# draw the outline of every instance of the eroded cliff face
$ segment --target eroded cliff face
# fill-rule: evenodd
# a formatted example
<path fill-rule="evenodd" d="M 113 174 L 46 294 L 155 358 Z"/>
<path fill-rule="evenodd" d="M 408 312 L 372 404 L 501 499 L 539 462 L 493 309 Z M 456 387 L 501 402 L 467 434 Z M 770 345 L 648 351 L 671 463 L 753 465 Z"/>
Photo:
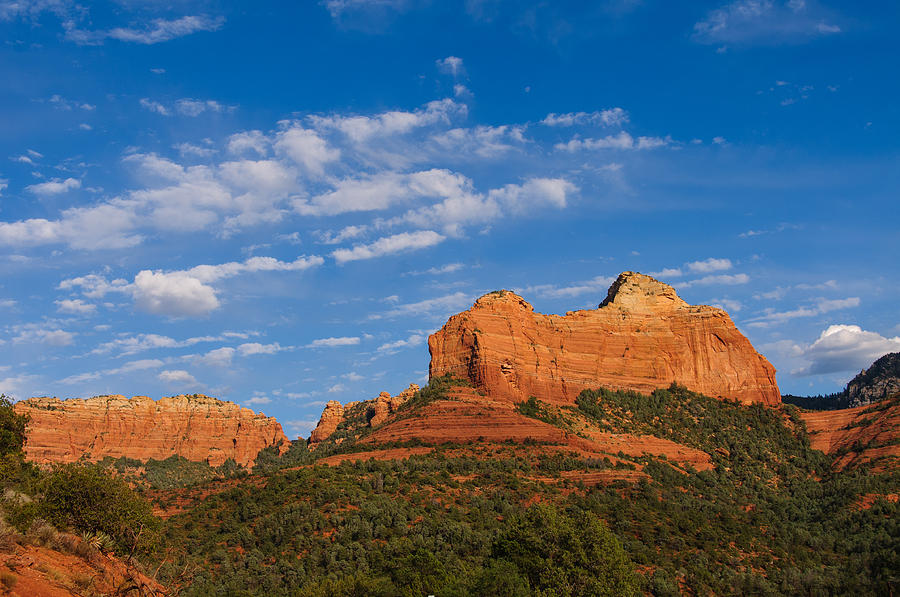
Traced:
<path fill-rule="evenodd" d="M 421 388 L 416 384 L 410 384 L 407 389 L 394 396 L 387 392 L 382 392 L 373 400 L 351 402 L 343 406 L 337 401 L 328 401 L 315 429 L 311 432 L 309 440 L 310 448 L 314 449 L 318 444 L 328 439 L 337 429 L 341 422 L 345 420 L 354 408 L 358 406 L 363 410 L 362 414 L 368 427 L 377 427 L 381 425 L 403 404 L 415 395 Z"/>
<path fill-rule="evenodd" d="M 468 380 L 488 396 L 519 402 L 533 396 L 548 403 L 573 404 L 581 390 L 600 387 L 648 392 L 677 382 L 692 390 L 714 397 L 734 399 L 746 404 L 778 405 L 781 401 L 773 367 L 737 329 L 725 311 L 709 306 L 691 306 L 677 296 L 673 288 L 648 276 L 628 271 L 618 277 L 599 309 L 570 312 L 563 316 L 539 314 L 521 297 L 506 290 L 483 295 L 470 310 L 451 317 L 445 326 L 429 338 L 431 377 L 448 374 Z"/>
<path fill-rule="evenodd" d="M 41 464 L 76 461 L 83 458 L 94 462 L 105 457 L 162 460 L 174 455 L 219 466 L 229 458 L 244 466 L 252 464 L 261 449 L 280 444 L 285 451 L 290 443 L 277 420 L 232 403 L 201 395 L 165 397 L 155 401 L 148 397 L 137 396 L 130 399 L 119 395 L 81 399 L 34 398 L 15 404 L 16 411 L 30 416 L 25 450 L 28 460 Z"/>

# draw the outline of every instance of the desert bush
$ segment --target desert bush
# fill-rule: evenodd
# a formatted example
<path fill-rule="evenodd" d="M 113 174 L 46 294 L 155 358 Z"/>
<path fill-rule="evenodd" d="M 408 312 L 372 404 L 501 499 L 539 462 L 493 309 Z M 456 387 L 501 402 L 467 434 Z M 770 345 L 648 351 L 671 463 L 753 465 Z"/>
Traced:
<path fill-rule="evenodd" d="M 39 514 L 58 527 L 67 527 L 94 534 L 103 533 L 109 536 L 116 548 L 126 553 L 150 551 L 156 543 L 159 521 L 152 514 L 149 503 L 137 494 L 122 480 L 109 476 L 100 467 L 92 465 L 66 465 L 57 467 L 38 485 L 43 497 L 34 508 Z"/>

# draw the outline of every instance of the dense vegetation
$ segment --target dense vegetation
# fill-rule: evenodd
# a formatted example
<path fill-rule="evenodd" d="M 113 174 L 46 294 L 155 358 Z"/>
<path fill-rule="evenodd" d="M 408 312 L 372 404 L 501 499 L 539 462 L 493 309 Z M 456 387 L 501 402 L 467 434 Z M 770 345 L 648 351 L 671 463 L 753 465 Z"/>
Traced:
<path fill-rule="evenodd" d="M 897 503 L 884 498 L 900 489 L 897 473 L 876 474 L 865 468 L 833 475 L 828 457 L 811 449 L 796 408 L 780 410 L 716 400 L 673 386 L 648 396 L 629 392 L 589 391 L 579 396 L 576 407 L 557 408 L 531 399 L 519 407 L 521 413 L 574 430 L 587 428 L 654 435 L 709 452 L 715 468 L 701 473 L 650 457 L 599 459 L 542 450 L 542 445 L 436 446 L 433 453 L 392 462 L 347 462 L 333 467 L 313 466 L 316 455 L 296 443 L 286 455 L 264 454 L 247 482 L 211 490 L 192 508 L 171 518 L 166 525 L 166 544 L 181 548 L 163 564 L 163 573 L 173 576 L 188 568 L 195 571 L 191 582 L 183 586 L 184 594 L 285 595 L 594 595 L 648 592 L 659 595 L 696 594 L 889 594 L 900 590 L 900 518 Z M 617 468 L 640 469 L 646 478 L 636 484 L 622 481 L 590 487 L 568 474 Z M 348 440 L 334 449 L 354 451 Z"/>
<path fill-rule="evenodd" d="M 0 504 L 0 527 L 8 528 L 7 524 L 11 524 L 21 532 L 37 528 L 49 529 L 54 535 L 57 529 L 70 530 L 98 540 L 97 544 L 124 555 L 149 554 L 157 546 L 160 522 L 151 512 L 150 504 L 131 489 L 124 480 L 109 475 L 102 466 L 82 464 L 59 465 L 48 471 L 43 471 L 25 461 L 23 450 L 27 417 L 16 413 L 7 397 L 0 395 L 0 460 L 0 487 L 4 490 Z"/>

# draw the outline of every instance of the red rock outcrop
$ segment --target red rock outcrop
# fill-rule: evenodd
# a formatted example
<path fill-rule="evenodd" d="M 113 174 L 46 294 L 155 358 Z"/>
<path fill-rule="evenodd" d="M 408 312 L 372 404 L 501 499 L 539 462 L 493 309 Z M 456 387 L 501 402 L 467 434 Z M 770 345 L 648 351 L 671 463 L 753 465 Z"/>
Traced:
<path fill-rule="evenodd" d="M 839 410 L 825 411 L 809 411 L 801 414 L 809 433 L 811 446 L 830 455 L 839 455 L 833 466 L 838 470 L 877 460 L 876 469 L 900 467 L 900 444 L 896 443 L 900 433 L 900 394 L 888 400 L 865 406 Z"/>
<path fill-rule="evenodd" d="M 466 379 L 488 396 L 519 402 L 533 396 L 543 401 L 560 405 L 573 403 L 581 390 L 600 387 L 648 392 L 678 382 L 692 390 L 714 397 L 736 399 L 743 403 L 781 404 L 774 368 L 737 329 L 725 311 L 709 306 L 691 306 L 677 296 L 673 288 L 639 272 L 623 272 L 614 283 L 599 309 L 570 312 L 564 316 L 539 314 L 521 297 L 509 291 L 492 292 L 478 299 L 471 309 L 450 318 L 443 328 L 429 337 L 431 377 L 447 374 Z"/>
<path fill-rule="evenodd" d="M 394 412 L 404 403 L 418 392 L 420 388 L 417 384 L 411 384 L 408 388 L 397 395 L 392 397 L 389 392 L 381 392 L 379 396 L 374 400 L 368 411 L 369 417 L 369 426 L 374 427 L 378 426 L 385 422 L 390 414 Z"/>
<path fill-rule="evenodd" d="M 316 427 L 310 434 L 309 443 L 314 444 L 319 443 L 327 439 L 330 435 L 334 433 L 340 423 L 343 419 L 345 408 L 337 401 L 328 401 Z"/>
<path fill-rule="evenodd" d="M 105 457 L 162 460 L 174 455 L 219 466 L 230 458 L 245 466 L 252 464 L 261 449 L 280 444 L 285 451 L 290 442 L 275 419 L 232 403 L 201 395 L 166 397 L 156 401 L 144 396 L 129 398 L 118 395 L 82 399 L 33 398 L 15 404 L 16 412 L 30 416 L 25 447 L 26 458 L 39 464 L 71 462 L 81 459 L 96 461 Z"/>

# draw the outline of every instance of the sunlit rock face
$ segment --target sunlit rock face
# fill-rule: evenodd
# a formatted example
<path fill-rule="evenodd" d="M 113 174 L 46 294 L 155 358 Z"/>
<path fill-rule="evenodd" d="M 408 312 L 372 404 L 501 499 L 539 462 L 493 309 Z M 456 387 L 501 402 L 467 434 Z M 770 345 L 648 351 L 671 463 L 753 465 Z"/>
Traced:
<path fill-rule="evenodd" d="M 558 404 L 573 404 L 581 390 L 602 387 L 649 392 L 676 382 L 696 392 L 744 403 L 781 404 L 774 368 L 737 329 L 726 311 L 710 306 L 691 306 L 681 299 L 672 287 L 640 273 L 626 272 L 619 276 L 598 309 L 569 312 L 564 316 L 535 313 L 532 306 L 515 293 L 500 290 L 479 298 L 471 309 L 450 318 L 443 328 L 429 338 L 431 377 L 450 374 L 467 380 L 486 395 L 518 402 L 533 396 L 543 401 Z"/>
<path fill-rule="evenodd" d="M 281 444 L 281 449 L 286 451 L 289 441 L 277 420 L 232 403 L 201 395 L 167 397 L 155 400 L 140 395 L 129 399 L 118 394 L 84 399 L 34 398 L 15 404 L 16 412 L 29 415 L 25 451 L 28 459 L 39 464 L 71 462 L 83 459 L 95 462 L 108 456 L 113 458 L 126 457 L 145 461 L 149 459 L 163 460 L 174 455 L 216 466 L 223 464 L 229 457 L 244 466 L 252 464 L 261 449 Z"/>

